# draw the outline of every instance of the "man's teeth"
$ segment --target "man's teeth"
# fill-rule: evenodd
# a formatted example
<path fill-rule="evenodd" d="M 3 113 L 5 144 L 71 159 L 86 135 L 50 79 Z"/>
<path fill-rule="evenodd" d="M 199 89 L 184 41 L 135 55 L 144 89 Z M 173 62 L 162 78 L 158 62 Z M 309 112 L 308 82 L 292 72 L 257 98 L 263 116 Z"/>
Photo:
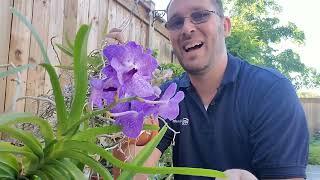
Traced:
<path fill-rule="evenodd" d="M 200 43 L 196 43 L 192 44 L 186 46 L 185 49 L 189 49 L 202 44 L 201 41 Z"/>
<path fill-rule="evenodd" d="M 187 45 L 186 45 L 184 49 L 188 52 L 190 50 L 197 47 L 200 47 L 204 44 L 201 42 L 197 42 L 199 43 L 195 43 Z"/>

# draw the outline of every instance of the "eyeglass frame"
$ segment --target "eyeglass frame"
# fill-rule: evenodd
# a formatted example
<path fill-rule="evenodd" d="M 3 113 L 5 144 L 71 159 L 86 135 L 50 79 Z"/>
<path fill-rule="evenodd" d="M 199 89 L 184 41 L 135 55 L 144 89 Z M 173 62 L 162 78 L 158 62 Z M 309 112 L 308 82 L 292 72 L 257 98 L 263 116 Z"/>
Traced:
<path fill-rule="evenodd" d="M 168 25 L 171 19 L 166 22 L 165 24 L 165 28 L 169 31 L 176 31 L 182 29 L 183 25 L 184 26 L 185 20 L 186 18 L 190 18 L 190 20 L 193 24 L 198 25 L 196 24 L 201 24 L 206 22 L 210 19 L 209 18 L 204 21 L 202 22 L 195 22 L 192 17 L 193 12 L 194 13 L 201 12 L 209 12 L 210 14 L 208 17 L 210 17 L 211 13 L 212 14 L 214 14 L 222 18 L 224 16 L 222 15 L 216 11 L 212 10 L 199 10 L 197 11 L 192 12 L 189 16 L 183 16 L 185 17 L 181 16 L 175 17 L 176 18 L 182 18 L 183 20 L 183 24 L 180 28 L 174 28 L 172 29 L 168 28 Z"/>

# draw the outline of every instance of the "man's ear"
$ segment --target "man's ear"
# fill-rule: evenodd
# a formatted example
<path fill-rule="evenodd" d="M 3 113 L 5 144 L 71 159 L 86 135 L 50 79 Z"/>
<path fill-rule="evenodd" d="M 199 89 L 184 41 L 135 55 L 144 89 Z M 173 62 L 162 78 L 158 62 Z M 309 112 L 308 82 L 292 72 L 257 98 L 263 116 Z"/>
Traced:
<path fill-rule="evenodd" d="M 231 35 L 231 19 L 228 17 L 224 17 L 224 21 L 223 19 L 224 23 L 224 36 L 227 37 Z"/>

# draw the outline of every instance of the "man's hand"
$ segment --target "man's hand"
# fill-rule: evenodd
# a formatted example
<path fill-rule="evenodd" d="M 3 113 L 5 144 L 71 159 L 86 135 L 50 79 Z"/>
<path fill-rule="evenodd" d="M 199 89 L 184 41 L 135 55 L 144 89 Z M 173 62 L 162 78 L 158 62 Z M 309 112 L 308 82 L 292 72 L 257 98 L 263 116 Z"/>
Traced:
<path fill-rule="evenodd" d="M 240 169 L 231 169 L 224 171 L 225 175 L 226 173 L 227 179 L 223 179 L 226 180 L 258 180 L 253 174 L 248 171 Z M 216 180 L 224 180 L 222 179 L 218 178 Z"/>

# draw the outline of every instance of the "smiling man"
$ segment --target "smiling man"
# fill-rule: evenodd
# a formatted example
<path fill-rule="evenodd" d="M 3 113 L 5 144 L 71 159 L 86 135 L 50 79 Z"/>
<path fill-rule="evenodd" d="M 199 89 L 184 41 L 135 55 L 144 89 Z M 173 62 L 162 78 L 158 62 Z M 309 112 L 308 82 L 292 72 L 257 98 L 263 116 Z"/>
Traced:
<path fill-rule="evenodd" d="M 174 140 L 173 153 L 173 166 L 181 166 L 205 168 L 225 171 L 230 179 L 238 180 L 265 179 L 304 179 L 307 162 L 308 146 L 308 131 L 304 111 L 290 81 L 277 71 L 273 69 L 258 67 L 238 58 L 228 54 L 225 42 L 225 38 L 229 36 L 231 31 L 231 20 L 223 14 L 222 2 L 218 0 L 172 0 L 168 7 L 168 20 L 166 24 L 174 52 L 186 73 L 172 81 L 178 83 L 178 90 L 185 92 L 185 98 L 180 104 L 180 113 L 176 121 L 167 121 L 173 129 L 180 132 Z M 155 165 L 164 151 L 171 143 L 173 139 L 173 133 L 169 130 L 145 165 Z M 175 175 L 175 180 L 208 179 L 203 177 L 198 177 Z M 108 37 L 118 37 L 117 31 Z M 166 89 L 168 83 L 161 88 Z"/>

